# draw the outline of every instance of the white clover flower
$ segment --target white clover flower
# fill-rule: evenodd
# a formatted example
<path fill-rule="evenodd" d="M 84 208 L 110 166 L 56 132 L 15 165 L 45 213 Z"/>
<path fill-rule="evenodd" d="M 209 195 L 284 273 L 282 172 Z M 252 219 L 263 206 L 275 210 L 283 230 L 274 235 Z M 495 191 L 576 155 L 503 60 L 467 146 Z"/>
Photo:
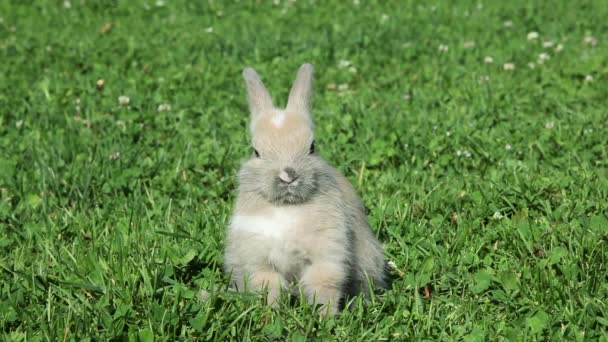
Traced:
<path fill-rule="evenodd" d="M 389 17 L 387 14 L 382 14 L 380 20 L 381 22 L 385 22 L 388 21 Z"/>
<path fill-rule="evenodd" d="M 126 96 L 123 95 L 118 97 L 118 101 L 120 105 L 125 106 L 129 105 L 130 101 L 130 98 L 127 96 Z"/>
<path fill-rule="evenodd" d="M 340 91 L 345 91 L 349 89 L 349 88 L 348 84 L 344 83 L 343 84 L 339 84 L 337 88 L 339 92 Z"/>
<path fill-rule="evenodd" d="M 531 62 L 530 62 L 527 64 L 530 69 L 534 69 L 536 67 L 535 63 Z"/>
<path fill-rule="evenodd" d="M 502 219 L 503 217 L 503 215 L 499 212 L 497 211 L 496 213 L 495 211 L 492 217 L 492 219 L 497 220 Z"/>
<path fill-rule="evenodd" d="M 100 79 L 96 81 L 96 85 L 97 89 L 101 91 L 102 90 L 104 89 L 105 85 L 105 81 L 104 79 Z"/>
<path fill-rule="evenodd" d="M 463 43 L 463 47 L 466 49 L 471 48 L 475 46 L 475 42 L 471 41 L 466 41 Z"/>
<path fill-rule="evenodd" d="M 338 64 L 338 67 L 341 68 L 346 68 L 350 66 L 351 64 L 352 63 L 348 60 L 340 60 Z"/>
<path fill-rule="evenodd" d="M 504 20 L 503 26 L 506 28 L 511 28 L 513 26 L 513 22 L 510 20 L 506 20 L 505 22 Z"/>
<path fill-rule="evenodd" d="M 555 48 L 555 52 L 559 52 L 563 50 L 564 46 L 562 44 L 558 44 Z"/>
<path fill-rule="evenodd" d="M 412 97 L 410 93 L 406 93 L 403 95 L 403 99 L 407 101 L 411 100 L 411 96 Z"/>
<path fill-rule="evenodd" d="M 550 59 L 550 55 L 547 53 L 543 53 L 545 52 L 541 53 L 540 52 L 538 62 L 539 64 L 543 64 L 546 61 Z"/>
<path fill-rule="evenodd" d="M 591 36 L 585 36 L 583 41 L 584 41 L 585 44 L 592 46 L 596 46 L 597 44 L 597 39 L 595 37 Z"/>
<path fill-rule="evenodd" d="M 545 48 L 550 48 L 554 46 L 554 42 L 552 41 L 544 41 L 542 45 Z"/>
<path fill-rule="evenodd" d="M 584 82 L 588 83 L 593 82 L 594 79 L 592 75 L 586 75 L 584 79 Z"/>
<path fill-rule="evenodd" d="M 171 105 L 169 104 L 160 104 L 158 107 L 158 112 L 166 112 L 171 110 Z"/>
<path fill-rule="evenodd" d="M 535 40 L 539 38 L 539 33 L 534 31 L 532 31 L 527 34 L 527 39 L 530 41 Z"/>
<path fill-rule="evenodd" d="M 63 3 L 63 7 L 66 9 L 70 9 L 72 6 L 70 1 L 66 0 Z"/>
<path fill-rule="evenodd" d="M 446 136 L 449 137 L 453 134 L 452 133 L 451 131 L 446 131 Z"/>
<path fill-rule="evenodd" d="M 471 158 L 472 154 L 472 153 L 468 151 L 464 151 L 464 153 L 465 157 L 470 158 Z"/>
<path fill-rule="evenodd" d="M 458 157 L 462 156 L 463 152 L 464 151 L 458 150 L 457 149 L 456 154 Z"/>
<path fill-rule="evenodd" d="M 546 129 L 550 129 L 554 128 L 554 122 L 552 121 L 550 121 L 546 123 L 545 126 Z"/>
<path fill-rule="evenodd" d="M 348 71 L 353 74 L 357 73 L 357 68 L 353 66 L 352 66 L 348 68 Z"/>
<path fill-rule="evenodd" d="M 114 152 L 109 155 L 109 159 L 111 160 L 115 160 L 119 159 L 121 154 L 119 154 L 121 153 L 117 151 L 115 152 Z"/>
<path fill-rule="evenodd" d="M 207 27 L 205 30 L 206 33 L 212 33 L 214 32 L 214 28 L 212 27 Z"/>
<path fill-rule="evenodd" d="M 487 56 L 485 57 L 484 58 L 484 63 L 489 64 L 493 63 L 493 58 L 491 56 Z"/>
<path fill-rule="evenodd" d="M 503 65 L 503 69 L 507 71 L 511 71 L 515 69 L 515 67 L 514 63 L 506 63 Z"/>
<path fill-rule="evenodd" d="M 511 150 L 512 149 L 512 145 L 508 144 L 506 144 L 505 147 L 506 150 Z"/>
<path fill-rule="evenodd" d="M 447 45 L 441 44 L 440 44 L 438 48 L 439 51 L 442 52 L 447 52 L 449 48 Z"/>

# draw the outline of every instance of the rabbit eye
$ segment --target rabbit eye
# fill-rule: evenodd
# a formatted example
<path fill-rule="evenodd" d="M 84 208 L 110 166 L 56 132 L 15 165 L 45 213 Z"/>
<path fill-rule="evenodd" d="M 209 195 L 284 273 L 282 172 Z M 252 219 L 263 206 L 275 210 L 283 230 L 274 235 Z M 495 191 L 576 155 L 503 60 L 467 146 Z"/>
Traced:
<path fill-rule="evenodd" d="M 255 155 L 255 156 L 259 158 L 260 156 L 259 152 L 254 148 L 253 150 Z"/>
<path fill-rule="evenodd" d="M 314 154 L 315 152 L 315 143 L 314 140 L 311 144 L 309 152 L 309 154 Z"/>

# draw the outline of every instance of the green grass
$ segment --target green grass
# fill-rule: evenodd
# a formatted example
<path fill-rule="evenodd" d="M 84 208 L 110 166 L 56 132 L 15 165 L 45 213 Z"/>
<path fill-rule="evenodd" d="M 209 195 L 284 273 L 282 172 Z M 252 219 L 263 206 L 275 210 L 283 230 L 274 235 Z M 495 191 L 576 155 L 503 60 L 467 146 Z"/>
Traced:
<path fill-rule="evenodd" d="M 608 340 L 608 7 L 601 1 L 512 1 L 424 2 L 280 1 L 279 5 L 264 1 L 72 1 L 69 9 L 60 1 L 4 1 L 0 8 L 0 340 L 134 340 L 217 339 L 302 341 L 326 338 L 340 340 Z M 227 286 L 220 272 L 224 234 L 234 200 L 238 166 L 250 153 L 247 134 L 248 113 L 240 70 L 249 65 L 257 68 L 279 105 L 283 105 L 298 65 L 311 61 L 316 67 L 315 115 L 318 152 L 352 180 L 370 211 L 370 220 L 389 257 L 403 273 L 388 292 L 378 295 L 368 307 L 355 300 L 350 311 L 322 321 L 308 305 L 284 303 L 278 310 L 264 307 L 258 296 L 216 291 L 205 304 L 197 299 L 198 290 Z M 543 51 L 551 56 L 542 65 L 537 62 Z M 128 106 L 118 104 L 121 95 L 131 98 Z M 534 41 L 526 38 L 533 30 L 541 36 Z M 170 111 L 157 111 L 160 104 L 170 104 Z M 106 80 L 103 90 L 96 89 L 98 79 Z M 504 63 L 514 63 L 515 70 L 504 70 Z"/>

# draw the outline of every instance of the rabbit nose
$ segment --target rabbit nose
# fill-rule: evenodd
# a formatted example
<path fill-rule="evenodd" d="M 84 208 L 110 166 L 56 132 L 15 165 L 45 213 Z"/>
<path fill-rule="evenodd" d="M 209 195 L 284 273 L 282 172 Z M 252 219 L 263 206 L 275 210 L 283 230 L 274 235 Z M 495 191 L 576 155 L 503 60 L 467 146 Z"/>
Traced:
<path fill-rule="evenodd" d="M 279 174 L 279 179 L 283 182 L 287 184 L 290 184 L 295 181 L 298 177 L 295 170 L 294 169 L 290 167 L 285 167 Z"/>

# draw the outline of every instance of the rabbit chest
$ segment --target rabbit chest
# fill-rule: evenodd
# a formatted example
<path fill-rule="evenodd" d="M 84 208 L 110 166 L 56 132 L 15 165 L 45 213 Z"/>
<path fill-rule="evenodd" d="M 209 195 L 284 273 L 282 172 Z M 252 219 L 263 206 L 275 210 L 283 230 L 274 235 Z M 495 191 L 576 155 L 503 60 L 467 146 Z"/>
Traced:
<path fill-rule="evenodd" d="M 318 247 L 318 242 L 310 228 L 310 218 L 306 217 L 306 212 L 298 208 L 288 208 L 276 207 L 255 215 L 237 215 L 233 217 L 231 227 L 237 235 L 247 236 L 249 248 L 255 249 L 258 261 L 268 263 L 283 274 L 286 279 L 291 280 L 300 274 L 303 268 L 310 263 L 310 258 L 314 248 Z"/>

